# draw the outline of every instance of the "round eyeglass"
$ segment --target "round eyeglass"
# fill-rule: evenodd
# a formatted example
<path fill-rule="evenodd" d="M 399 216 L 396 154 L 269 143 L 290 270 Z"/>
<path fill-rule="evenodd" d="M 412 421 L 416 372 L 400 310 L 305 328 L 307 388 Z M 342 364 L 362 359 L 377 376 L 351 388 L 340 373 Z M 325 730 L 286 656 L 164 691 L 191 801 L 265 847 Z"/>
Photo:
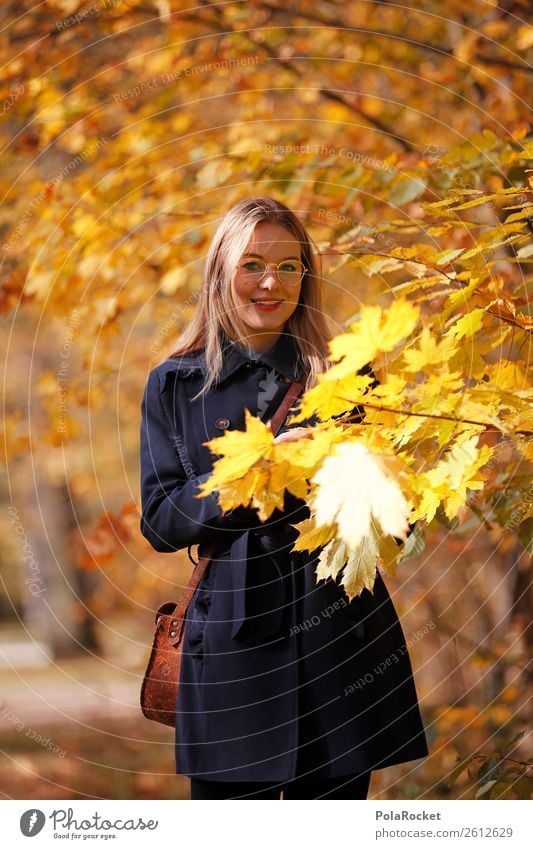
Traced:
<path fill-rule="evenodd" d="M 277 264 L 272 263 L 276 271 L 277 278 L 282 285 L 293 286 L 298 285 L 301 281 L 304 273 L 308 270 L 300 260 L 286 260 Z M 261 281 L 267 271 L 268 265 L 263 260 L 257 259 L 248 259 L 243 261 L 236 266 L 239 271 L 242 281 L 247 284 L 255 284 Z"/>

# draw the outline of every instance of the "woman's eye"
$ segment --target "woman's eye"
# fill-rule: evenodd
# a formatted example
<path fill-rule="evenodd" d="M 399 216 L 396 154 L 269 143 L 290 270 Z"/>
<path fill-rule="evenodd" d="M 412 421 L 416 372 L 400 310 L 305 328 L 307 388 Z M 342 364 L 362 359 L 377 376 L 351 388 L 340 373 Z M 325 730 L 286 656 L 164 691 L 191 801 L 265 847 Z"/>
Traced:
<path fill-rule="evenodd" d="M 282 271 L 290 272 L 294 272 L 297 270 L 297 266 L 292 262 L 288 261 L 281 264 L 280 269 Z"/>
<path fill-rule="evenodd" d="M 250 260 L 243 263 L 243 268 L 248 271 L 259 271 L 262 267 L 262 263 L 256 260 Z"/>

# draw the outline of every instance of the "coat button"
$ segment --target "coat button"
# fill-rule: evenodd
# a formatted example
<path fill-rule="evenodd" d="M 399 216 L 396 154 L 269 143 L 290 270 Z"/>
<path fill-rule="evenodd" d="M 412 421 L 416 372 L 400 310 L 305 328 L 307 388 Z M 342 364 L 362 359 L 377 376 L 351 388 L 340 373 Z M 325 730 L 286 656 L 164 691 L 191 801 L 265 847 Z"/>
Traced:
<path fill-rule="evenodd" d="M 215 422 L 215 427 L 220 430 L 224 430 L 228 428 L 230 424 L 230 420 L 228 418 L 224 417 L 219 417 Z"/>

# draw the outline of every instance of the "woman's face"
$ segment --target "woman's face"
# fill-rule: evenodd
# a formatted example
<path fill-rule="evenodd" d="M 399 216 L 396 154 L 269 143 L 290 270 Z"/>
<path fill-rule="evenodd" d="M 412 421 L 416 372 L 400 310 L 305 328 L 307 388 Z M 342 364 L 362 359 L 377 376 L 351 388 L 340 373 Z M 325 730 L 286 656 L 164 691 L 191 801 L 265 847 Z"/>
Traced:
<path fill-rule="evenodd" d="M 262 279 L 251 284 L 245 281 L 245 271 L 238 268 L 233 271 L 231 278 L 231 291 L 238 314 L 248 333 L 250 342 L 260 341 L 261 347 L 265 348 L 269 343 L 273 344 L 287 321 L 294 312 L 298 304 L 301 290 L 301 281 L 295 285 L 284 285 L 278 280 L 274 266 L 285 260 L 302 260 L 300 241 L 288 230 L 279 225 L 268 222 L 260 222 L 255 228 L 248 244 L 239 262 L 261 259 L 268 267 Z"/>

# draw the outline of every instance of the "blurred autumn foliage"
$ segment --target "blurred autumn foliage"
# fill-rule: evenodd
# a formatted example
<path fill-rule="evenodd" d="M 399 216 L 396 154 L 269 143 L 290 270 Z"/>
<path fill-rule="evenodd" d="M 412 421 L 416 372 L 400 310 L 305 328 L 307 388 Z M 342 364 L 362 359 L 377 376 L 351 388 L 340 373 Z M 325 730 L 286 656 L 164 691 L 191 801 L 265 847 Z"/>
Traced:
<path fill-rule="evenodd" d="M 57 660 L 73 655 L 107 663 L 123 622 L 128 621 L 130 657 L 112 654 L 116 664 L 141 669 L 154 611 L 162 599 L 176 594 L 191 572 L 186 554 L 156 555 L 138 532 L 138 433 L 140 400 L 149 369 L 165 358 L 195 308 L 204 257 L 216 224 L 233 203 L 251 194 L 275 195 L 293 209 L 311 232 L 320 252 L 326 309 L 338 331 L 337 352 L 349 369 L 360 332 L 382 383 L 365 409 L 367 428 L 408 466 L 420 525 L 396 577 L 387 578 L 408 639 L 432 750 L 429 760 L 376 776 L 375 793 L 413 798 L 530 798 L 526 704 L 530 689 L 533 503 L 531 477 L 531 264 L 533 260 L 533 130 L 530 112 L 533 36 L 526 0 L 390 4 L 379 0 L 191 3 L 168 0 L 48 0 L 37 5 L 23 0 L 1 4 L 0 335 L 4 357 L 4 453 L 2 574 L 5 594 L 0 611 L 7 633 L 17 622 Z M 41 762 L 36 771 L 82 796 L 86 785 Z M 158 783 L 147 779 L 120 792 L 158 795 Z M 342 409 L 316 394 L 308 402 L 329 415 Z M 131 768 L 147 774 L 158 765 L 138 758 Z M 360 402 L 363 386 L 350 385 L 350 400 Z"/>

